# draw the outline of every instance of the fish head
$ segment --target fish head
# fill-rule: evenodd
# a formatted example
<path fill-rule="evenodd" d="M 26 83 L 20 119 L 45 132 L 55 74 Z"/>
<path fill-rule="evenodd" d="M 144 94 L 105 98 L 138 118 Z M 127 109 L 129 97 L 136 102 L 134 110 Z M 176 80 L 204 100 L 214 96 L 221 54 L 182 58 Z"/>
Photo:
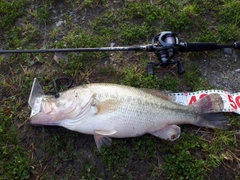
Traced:
<path fill-rule="evenodd" d="M 92 105 L 94 101 L 94 96 L 91 92 L 86 89 L 81 89 L 80 91 L 77 89 L 73 89 L 65 91 L 66 92 L 59 93 L 59 98 L 52 95 L 46 95 L 44 94 L 40 85 L 35 78 L 32 89 L 29 99 L 29 104 L 32 109 L 30 117 L 30 125 L 50 125 L 63 126 L 63 124 L 68 124 L 72 126 L 82 119 L 83 116 L 90 110 Z"/>
<path fill-rule="evenodd" d="M 53 114 L 59 114 L 57 113 L 56 113 L 56 109 L 54 104 L 55 104 L 53 100 L 54 100 L 54 96 L 46 96 L 43 91 L 41 86 L 36 78 L 35 77 L 32 87 L 31 92 L 29 98 L 28 103 L 31 108 L 30 120 L 30 124 L 35 125 L 55 125 L 57 121 L 55 120 L 58 119 L 60 118 Z"/>
<path fill-rule="evenodd" d="M 39 108 L 37 113 L 34 109 L 34 113 L 35 114 L 31 113 L 30 120 L 30 124 L 33 125 L 60 125 L 60 122 L 65 119 L 64 113 L 61 112 L 56 104 L 56 98 L 53 96 L 41 96 L 43 97 L 39 98 L 40 104 L 36 106 L 40 107 Z"/>

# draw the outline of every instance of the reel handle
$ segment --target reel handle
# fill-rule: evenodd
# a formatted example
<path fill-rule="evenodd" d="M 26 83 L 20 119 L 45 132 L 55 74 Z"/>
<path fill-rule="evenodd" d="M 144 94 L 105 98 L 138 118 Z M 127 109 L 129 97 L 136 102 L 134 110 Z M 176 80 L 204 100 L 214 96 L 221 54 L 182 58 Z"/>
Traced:
<path fill-rule="evenodd" d="M 185 68 L 184 70 L 183 62 L 182 61 L 178 61 L 177 64 L 178 70 L 178 74 L 181 75 L 185 73 Z"/>

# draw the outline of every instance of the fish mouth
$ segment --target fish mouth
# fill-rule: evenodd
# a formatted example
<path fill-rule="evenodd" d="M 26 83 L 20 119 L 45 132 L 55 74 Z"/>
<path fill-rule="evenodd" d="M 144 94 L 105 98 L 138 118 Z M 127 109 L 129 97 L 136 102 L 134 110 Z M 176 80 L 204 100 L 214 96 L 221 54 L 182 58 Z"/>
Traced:
<path fill-rule="evenodd" d="M 47 115 L 43 112 L 41 112 L 42 110 L 42 101 L 45 96 L 41 86 L 36 78 L 34 78 L 33 84 L 31 90 L 30 97 L 29 95 L 28 103 L 31 108 L 30 121 L 28 121 L 28 124 L 34 126 L 46 126 L 44 125 L 51 126 L 57 125 L 59 124 L 58 122 L 54 122 L 54 116 L 52 115 Z"/>
<path fill-rule="evenodd" d="M 58 125 L 62 122 L 60 121 L 56 121 L 56 119 L 54 118 L 56 118 L 55 114 L 47 114 L 43 112 L 40 112 L 30 118 L 30 121 L 28 122 L 30 125 L 37 126 L 53 126 Z"/>
<path fill-rule="evenodd" d="M 43 91 L 41 86 L 36 78 L 34 78 L 34 81 L 32 86 L 31 91 L 29 98 L 28 103 L 31 108 L 31 111 L 30 118 L 39 113 L 41 109 L 41 103 L 44 95 L 45 95 Z"/>

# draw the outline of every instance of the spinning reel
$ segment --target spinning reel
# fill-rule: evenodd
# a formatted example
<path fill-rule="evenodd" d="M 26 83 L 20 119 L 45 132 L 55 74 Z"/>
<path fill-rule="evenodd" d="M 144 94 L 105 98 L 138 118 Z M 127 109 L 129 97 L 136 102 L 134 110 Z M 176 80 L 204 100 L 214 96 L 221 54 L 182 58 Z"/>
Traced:
<path fill-rule="evenodd" d="M 41 53 L 64 52 L 82 52 L 105 51 L 141 51 L 154 52 L 156 55 L 159 62 L 149 62 L 147 66 L 147 70 L 148 74 L 154 74 L 153 66 L 161 66 L 165 67 L 173 64 L 177 64 L 178 70 L 178 74 L 182 74 L 185 72 L 182 60 L 173 60 L 174 56 L 180 51 L 181 52 L 206 51 L 219 49 L 222 48 L 229 48 L 240 49 L 240 41 L 232 44 L 218 44 L 214 42 L 189 42 L 191 43 L 183 42 L 179 42 L 178 38 L 175 34 L 170 31 L 163 31 L 156 35 L 152 39 L 152 43 L 147 45 L 140 46 L 118 47 L 111 47 L 89 48 L 77 48 L 55 49 L 40 49 L 36 50 L 32 49 L 28 50 L 0 50 L 0 54 L 7 53 Z"/>

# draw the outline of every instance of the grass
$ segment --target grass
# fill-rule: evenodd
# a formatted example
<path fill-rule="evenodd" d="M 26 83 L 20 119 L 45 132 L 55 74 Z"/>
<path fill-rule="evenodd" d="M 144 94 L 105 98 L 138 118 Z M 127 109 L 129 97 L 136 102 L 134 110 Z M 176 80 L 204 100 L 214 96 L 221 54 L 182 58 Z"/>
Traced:
<path fill-rule="evenodd" d="M 18 0 L 20 1 L 15 2 L 17 1 L 10 3 L 12 2 L 2 1 L 0 3 L 0 13 L 1 17 L 0 22 L 0 28 L 3 29 L 8 29 L 13 24 L 16 19 L 17 18 L 22 16 L 23 14 L 24 16 L 24 7 L 30 2 L 26 0 Z"/>
<path fill-rule="evenodd" d="M 92 53 L 68 53 L 67 57 L 56 61 L 52 58 L 54 54 L 22 54 L 0 55 L 0 101 L 2 105 L 0 109 L 0 179 L 80 179 L 104 179 L 108 177 L 112 179 L 135 179 L 141 177 L 148 179 L 205 179 L 211 176 L 212 172 L 220 167 L 229 167 L 229 161 L 237 163 L 239 157 L 238 153 L 239 145 L 238 138 L 239 116 L 230 115 L 233 127 L 228 131 L 201 129 L 194 133 L 198 129 L 187 126 L 182 126 L 183 132 L 180 139 L 174 142 L 167 142 L 149 135 L 131 139 L 114 139 L 113 144 L 110 148 L 106 148 L 101 152 L 97 151 L 92 137 L 69 131 L 61 128 L 43 127 L 31 127 L 26 123 L 29 119 L 30 108 L 26 105 L 33 79 L 37 77 L 46 93 L 53 93 L 52 80 L 63 75 L 72 76 L 76 84 L 81 84 L 95 82 L 109 82 L 144 88 L 176 91 L 194 91 L 213 88 L 205 79 L 200 77 L 200 69 L 189 59 L 194 57 L 205 58 L 203 53 L 193 53 L 183 56 L 186 72 L 183 76 L 179 76 L 171 69 L 160 69 L 156 76 L 146 75 L 146 67 L 148 60 L 156 58 L 145 52 L 136 53 L 118 52 L 94 52 Z M 87 47 L 96 47 L 109 46 L 112 42 L 119 46 L 126 46 L 136 44 L 148 44 L 153 36 L 159 32 L 169 30 L 176 32 L 182 41 L 214 41 L 220 43 L 232 42 L 238 40 L 240 36 L 238 29 L 240 25 L 239 14 L 240 2 L 232 0 L 218 0 L 210 1 L 190 0 L 183 3 L 177 0 L 129 1 L 123 4 L 106 0 L 86 0 L 82 2 L 66 0 L 62 2 L 56 0 L 36 2 L 25 0 L 16 1 L 0 1 L 0 33 L 1 42 L 0 46 L 9 49 L 68 48 Z M 58 27 L 53 26 L 59 19 L 66 20 L 66 23 Z M 233 170 L 234 178 L 237 179 L 240 175 Z M 60 14 L 58 10 L 61 3 L 63 8 Z M 97 13 L 91 16 L 91 12 Z M 212 56 L 217 56 L 213 52 Z"/>
<path fill-rule="evenodd" d="M 204 167 L 207 163 L 207 162 L 193 154 L 195 153 L 195 152 L 200 150 L 202 141 L 199 137 L 197 137 L 193 134 L 186 133 L 186 135 L 183 131 L 182 135 L 183 139 L 178 142 L 178 144 L 170 144 L 171 148 L 163 148 L 163 150 L 168 149 L 166 150 L 171 152 L 164 157 L 166 163 L 165 167 L 166 171 L 169 175 L 168 176 L 169 179 L 203 179 L 203 178 L 207 171 L 205 167 Z"/>
<path fill-rule="evenodd" d="M 18 131 L 15 125 L 14 126 L 14 121 L 16 121 L 17 116 L 13 114 L 20 109 L 20 104 L 16 103 L 16 99 L 12 96 L 9 100 L 4 103 L 1 110 L 0 111 L 0 117 L 1 121 L 0 130 L 1 153 L 0 156 L 1 161 L 0 163 L 1 169 L 2 169 L 0 174 L 1 179 L 26 179 L 30 177 L 30 173 L 32 169 L 32 161 L 29 157 L 30 151 L 28 147 L 23 147 L 19 136 Z"/>

